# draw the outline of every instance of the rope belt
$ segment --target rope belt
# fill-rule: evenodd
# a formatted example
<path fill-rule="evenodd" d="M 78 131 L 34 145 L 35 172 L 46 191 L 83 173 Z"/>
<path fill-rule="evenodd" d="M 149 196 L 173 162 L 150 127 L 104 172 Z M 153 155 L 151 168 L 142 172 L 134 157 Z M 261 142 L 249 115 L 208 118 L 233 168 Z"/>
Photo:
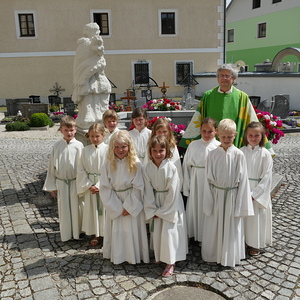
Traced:
<path fill-rule="evenodd" d="M 248 180 L 253 181 L 255 181 L 260 182 L 261 180 L 261 178 L 248 178 Z"/>
<path fill-rule="evenodd" d="M 71 229 L 73 233 L 72 214 L 71 205 L 71 203 L 70 187 L 72 181 L 76 180 L 76 177 L 71 179 L 63 179 L 56 177 L 56 179 L 62 181 L 66 184 L 67 184 L 68 188 L 68 197 L 69 201 L 70 215 Z M 72 232 L 72 236 L 73 234 Z"/>
<path fill-rule="evenodd" d="M 112 189 L 116 192 L 124 192 L 133 188 L 132 186 L 129 187 L 125 189 L 119 190 Z"/>
<path fill-rule="evenodd" d="M 153 189 L 155 195 L 155 193 L 164 193 L 169 191 L 167 190 L 159 190 Z M 150 228 L 150 232 L 154 232 L 154 219 L 153 217 Z"/>
<path fill-rule="evenodd" d="M 98 216 L 102 216 L 103 212 L 102 201 L 101 201 L 99 193 L 96 193 L 97 206 L 98 212 Z M 86 173 L 89 175 L 93 176 L 93 183 L 96 184 L 98 180 L 98 177 L 102 174 L 98 173 Z"/>
<path fill-rule="evenodd" d="M 236 187 L 227 187 L 225 188 L 216 186 L 212 184 L 212 186 L 216 188 L 217 189 L 223 190 L 225 191 L 223 201 L 224 199 L 225 204 L 226 202 L 228 191 L 233 190 L 238 188 Z M 224 206 L 223 213 L 223 240 L 224 238 L 224 228 L 225 212 L 225 208 Z"/>
<path fill-rule="evenodd" d="M 204 170 L 205 166 L 203 166 L 191 165 L 191 167 L 198 168 L 203 168 Z"/>

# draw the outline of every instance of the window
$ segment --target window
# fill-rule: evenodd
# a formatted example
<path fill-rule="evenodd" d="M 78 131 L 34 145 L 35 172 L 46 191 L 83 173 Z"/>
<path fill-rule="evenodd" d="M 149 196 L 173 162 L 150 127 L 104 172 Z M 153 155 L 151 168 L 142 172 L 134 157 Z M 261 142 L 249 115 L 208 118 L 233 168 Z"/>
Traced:
<path fill-rule="evenodd" d="M 193 71 L 193 63 L 191 62 L 176 62 L 176 83 L 177 85 L 182 84 L 184 79 L 189 75 L 192 75 Z"/>
<path fill-rule="evenodd" d="M 265 38 L 266 36 L 266 23 L 262 23 L 258 24 L 258 33 L 257 37 L 260 38 Z"/>
<path fill-rule="evenodd" d="M 282 2 L 282 0 L 272 0 L 272 4 Z"/>
<path fill-rule="evenodd" d="M 134 84 L 140 84 L 138 85 L 144 84 L 148 84 L 149 82 L 149 63 L 145 61 L 146 62 L 139 62 L 139 61 L 134 63 Z"/>
<path fill-rule="evenodd" d="M 102 36 L 109 36 L 111 35 L 110 28 L 110 18 L 111 20 L 110 14 L 110 10 L 91 10 L 90 13 L 91 18 L 91 22 L 94 22 L 98 24 L 100 28 L 101 33 L 99 34 Z"/>
<path fill-rule="evenodd" d="M 159 10 L 159 36 L 173 36 L 177 34 L 177 10 L 172 10 L 166 9 L 164 10 Z"/>
<path fill-rule="evenodd" d="M 253 0 L 253 9 L 259 8 L 261 5 L 261 0 Z"/>
<path fill-rule="evenodd" d="M 35 21 L 36 17 L 35 15 L 35 11 L 16 11 L 14 12 L 15 16 L 15 22 L 17 38 L 20 39 L 25 38 L 37 38 L 37 34 Z"/>
<path fill-rule="evenodd" d="M 228 43 L 233 42 L 234 42 L 234 29 L 229 29 L 227 32 L 227 41 Z"/>

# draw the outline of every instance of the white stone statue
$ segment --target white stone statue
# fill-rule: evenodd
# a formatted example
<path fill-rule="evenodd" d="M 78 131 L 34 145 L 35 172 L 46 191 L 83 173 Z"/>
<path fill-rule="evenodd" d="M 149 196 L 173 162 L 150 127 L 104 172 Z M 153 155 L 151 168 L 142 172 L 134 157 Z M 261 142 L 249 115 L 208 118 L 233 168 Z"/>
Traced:
<path fill-rule="evenodd" d="M 100 35 L 100 30 L 97 23 L 90 23 L 85 25 L 84 30 L 84 36 L 77 41 L 78 46 L 77 47 L 74 61 L 73 72 L 73 81 L 74 87 L 72 99 L 78 106 L 78 116 L 76 120 L 77 126 L 83 129 L 88 129 L 91 124 L 101 121 L 103 113 L 108 109 L 109 99 L 111 91 L 111 85 L 104 73 L 106 62 L 104 56 L 104 50 L 103 41 Z"/>

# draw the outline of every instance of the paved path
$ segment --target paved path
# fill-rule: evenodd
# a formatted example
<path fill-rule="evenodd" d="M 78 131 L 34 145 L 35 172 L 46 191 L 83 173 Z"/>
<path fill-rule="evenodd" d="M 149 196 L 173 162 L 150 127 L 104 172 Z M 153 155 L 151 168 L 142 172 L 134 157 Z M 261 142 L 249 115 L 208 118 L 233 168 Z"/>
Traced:
<path fill-rule="evenodd" d="M 56 203 L 41 191 L 46 174 L 49 154 L 54 143 L 59 137 L 55 136 L 51 139 L 43 139 L 37 134 L 25 139 L 12 138 L 0 131 L 0 285 L 0 299 L 33 299 L 37 300 L 76 299 L 145 299 L 149 298 L 154 299 L 157 292 L 171 287 L 164 298 L 168 298 L 175 290 L 174 286 L 185 286 L 202 287 L 215 292 L 227 299 L 274 299 L 279 300 L 300 299 L 299 275 L 300 271 L 300 251 L 299 247 L 300 235 L 300 197 L 299 193 L 300 183 L 300 133 L 287 134 L 274 148 L 277 154 L 274 160 L 276 172 L 283 175 L 283 184 L 273 198 L 274 245 L 266 250 L 261 256 L 248 258 L 235 268 L 227 268 L 201 261 L 199 245 L 190 245 L 188 259 L 177 264 L 176 273 L 170 278 L 161 278 L 164 265 L 151 264 L 130 265 L 128 264 L 114 265 L 102 258 L 101 247 L 89 247 L 89 240 L 60 243 Z M 186 293 L 181 299 L 188 298 L 192 299 L 193 289 L 185 289 Z"/>

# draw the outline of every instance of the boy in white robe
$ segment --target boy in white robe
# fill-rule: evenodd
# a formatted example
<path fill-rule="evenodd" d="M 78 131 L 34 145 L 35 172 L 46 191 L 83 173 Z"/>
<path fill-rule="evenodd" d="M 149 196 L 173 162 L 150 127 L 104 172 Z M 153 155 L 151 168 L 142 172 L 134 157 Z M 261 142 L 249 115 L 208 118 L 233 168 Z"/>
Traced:
<path fill-rule="evenodd" d="M 254 216 L 247 217 L 245 220 L 245 236 L 246 244 L 249 248 L 249 255 L 256 256 L 260 254 L 260 250 L 268 245 L 272 245 L 272 212 L 271 193 L 272 175 L 273 161 L 270 152 L 264 147 L 265 135 L 265 131 L 263 125 L 259 122 L 252 122 L 248 124 L 245 132 L 244 141 L 244 145 L 241 149 L 246 158 L 249 182 L 251 191 L 251 195 L 253 202 L 254 212 Z"/>
<path fill-rule="evenodd" d="M 185 260 L 188 249 L 185 214 L 183 200 L 180 191 L 180 181 L 176 166 L 170 161 L 171 151 L 169 141 L 165 136 L 159 135 L 151 138 L 149 142 L 148 154 L 150 159 L 144 168 L 145 191 L 144 200 L 144 208 L 147 220 L 150 220 L 151 243 L 150 247 L 154 250 L 155 260 L 163 262 L 167 264 L 162 276 L 167 277 L 173 274 L 175 267 L 175 262 Z"/>
<path fill-rule="evenodd" d="M 91 125 L 87 134 L 86 137 L 90 139 L 91 144 L 85 147 L 82 151 L 81 159 L 79 160 L 77 174 L 77 189 L 78 195 L 83 197 L 84 204 L 82 224 L 82 230 L 88 235 L 94 235 L 90 243 L 94 246 L 98 245 L 100 237 L 104 237 L 105 212 L 99 195 L 100 183 L 100 177 L 103 164 L 106 159 L 106 156 L 108 145 L 103 142 L 106 132 L 105 128 L 99 123 Z"/>
<path fill-rule="evenodd" d="M 183 193 L 187 198 L 186 212 L 187 218 L 187 227 L 188 237 L 192 238 L 196 241 L 202 242 L 202 237 L 204 217 L 203 208 L 204 179 L 205 175 L 205 164 L 208 153 L 219 146 L 220 142 L 215 139 L 216 129 L 216 121 L 213 119 L 208 117 L 203 120 L 200 128 L 201 138 L 200 140 L 196 140 L 190 143 L 184 156 L 183 165 Z"/>
<path fill-rule="evenodd" d="M 209 262 L 216 262 L 224 266 L 229 266 L 233 267 L 238 264 L 245 258 L 245 246 L 243 218 L 254 214 L 249 185 L 247 172 L 246 161 L 243 153 L 237 148 L 233 144 L 236 134 L 236 125 L 234 121 L 230 119 L 222 119 L 218 126 L 218 134 L 221 144 L 220 146 L 208 154 L 206 164 L 206 175 L 204 191 L 204 198 L 203 207 L 205 215 L 202 245 L 202 260 Z"/>
<path fill-rule="evenodd" d="M 100 178 L 100 196 L 106 211 L 105 229 L 103 245 L 103 257 L 109 259 L 115 264 L 119 264 L 126 261 L 132 264 L 140 263 L 142 260 L 145 264 L 149 262 L 149 255 L 148 242 L 143 205 L 143 199 L 144 183 L 142 173 L 142 165 L 136 155 L 132 140 L 128 132 L 124 130 L 120 130 L 113 135 L 110 141 L 107 159 L 104 163 Z"/>
<path fill-rule="evenodd" d="M 102 118 L 103 123 L 105 128 L 107 128 L 108 132 L 105 136 L 104 141 L 104 143 L 108 145 L 110 140 L 112 136 L 115 132 L 119 131 L 118 126 L 117 128 L 118 122 L 118 116 L 115 110 L 111 109 L 110 109 L 106 111 L 105 111 Z"/>
<path fill-rule="evenodd" d="M 151 135 L 151 130 L 147 128 L 148 121 L 147 114 L 146 110 L 140 107 L 135 109 L 132 113 L 132 121 L 134 128 L 132 128 L 129 132 L 133 140 L 134 145 L 139 159 L 142 163 L 143 164 L 147 163 L 148 159 L 147 150 L 147 144 Z"/>
<path fill-rule="evenodd" d="M 57 198 L 58 204 L 58 212 L 60 229 L 61 241 L 65 242 L 71 239 L 80 239 L 82 215 L 82 199 L 77 194 L 76 180 L 77 170 L 77 164 L 83 148 L 83 144 L 79 141 L 75 139 L 76 125 L 74 118 L 70 116 L 65 116 L 61 119 L 60 126 L 60 130 L 63 135 L 63 139 L 55 143 L 51 152 L 47 175 L 43 188 L 43 190 L 51 192 L 52 197 Z"/>

